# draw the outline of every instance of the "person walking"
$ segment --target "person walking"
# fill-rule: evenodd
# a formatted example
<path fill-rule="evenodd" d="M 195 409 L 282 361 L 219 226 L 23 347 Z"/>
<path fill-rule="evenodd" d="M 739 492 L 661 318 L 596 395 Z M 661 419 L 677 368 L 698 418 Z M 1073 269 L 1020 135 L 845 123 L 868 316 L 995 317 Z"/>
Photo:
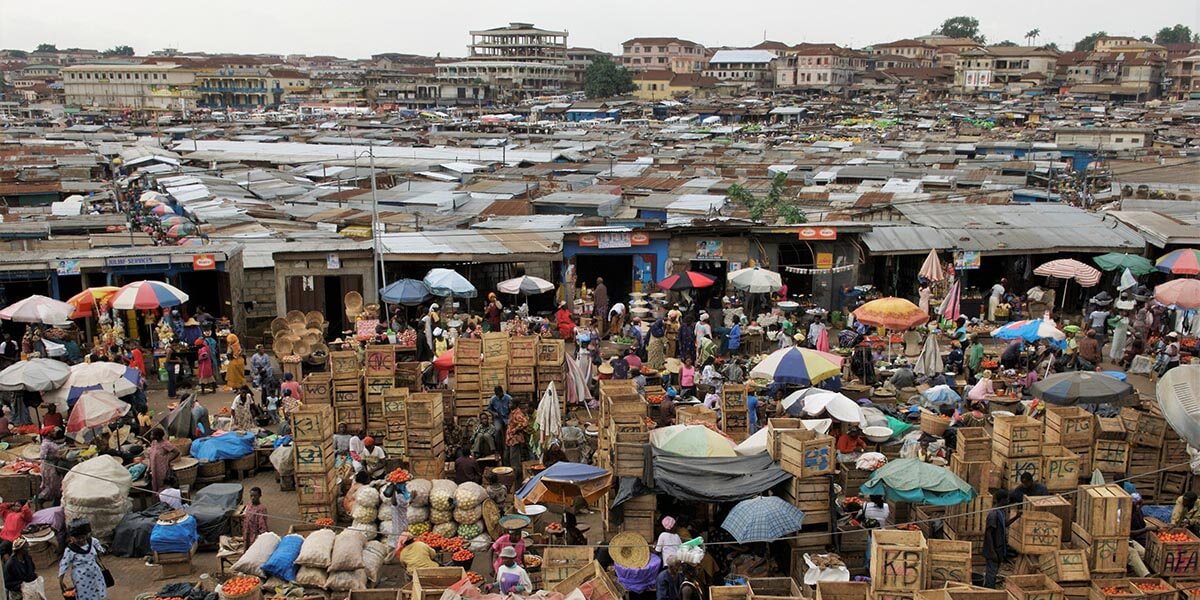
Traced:
<path fill-rule="evenodd" d="M 1112 340 L 1109 352 L 1110 361 L 1115 364 L 1120 364 L 1124 356 L 1131 324 L 1129 316 L 1125 313 L 1121 313 L 1116 317 L 1114 325 L 1112 328 Z"/>
<path fill-rule="evenodd" d="M 90 524 L 84 519 L 76 519 L 68 525 L 67 544 L 60 562 L 58 581 L 65 598 L 67 589 L 73 589 L 75 600 L 104 600 L 108 597 L 105 570 L 99 558 L 104 549 L 100 542 L 92 536 Z M 68 588 L 66 582 L 67 573 L 70 572 L 72 587 Z"/>
<path fill-rule="evenodd" d="M 506 462 L 514 471 L 517 481 L 524 481 L 522 463 L 525 459 L 528 440 L 528 429 L 529 423 L 524 411 L 522 403 L 515 403 L 509 417 L 505 436 Z"/>
<path fill-rule="evenodd" d="M 1008 548 L 1007 543 L 1007 515 L 1004 508 L 1009 504 L 1009 495 L 1006 489 L 999 489 L 993 495 L 993 508 L 987 513 L 983 547 L 983 554 L 985 561 L 985 569 L 984 587 L 995 589 L 1001 563 L 1005 560 Z"/>
<path fill-rule="evenodd" d="M 36 566 L 28 550 L 28 543 L 25 537 L 18 537 L 13 543 L 13 554 L 4 564 L 4 573 L 5 589 L 10 599 L 17 600 L 44 600 L 44 579 L 37 574 Z"/>
<path fill-rule="evenodd" d="M 604 282 L 603 278 L 599 277 L 596 280 L 596 285 L 593 291 L 593 314 L 597 320 L 596 327 L 598 334 L 601 338 L 606 334 L 606 326 L 609 309 L 609 299 L 607 287 Z"/>
<path fill-rule="evenodd" d="M 61 496 L 61 487 L 65 463 L 62 453 L 64 449 L 65 439 L 65 431 L 60 427 L 56 427 L 50 435 L 43 437 L 40 448 L 42 486 L 39 491 L 39 505 L 43 507 L 52 506 L 57 503 Z"/>

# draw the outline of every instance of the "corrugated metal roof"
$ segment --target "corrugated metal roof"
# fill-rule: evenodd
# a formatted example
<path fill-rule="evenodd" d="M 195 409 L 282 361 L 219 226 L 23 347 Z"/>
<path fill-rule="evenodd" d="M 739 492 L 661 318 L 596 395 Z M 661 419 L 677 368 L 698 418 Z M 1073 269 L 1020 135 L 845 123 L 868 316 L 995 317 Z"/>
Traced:
<path fill-rule="evenodd" d="M 732 63 L 766 63 L 776 58 L 775 54 L 769 51 L 763 50 L 721 50 L 716 52 L 709 61 L 709 64 Z"/>
<path fill-rule="evenodd" d="M 385 254 L 400 255 L 504 255 L 516 253 L 561 255 L 563 233 L 559 232 L 544 232 L 522 231 L 509 234 L 471 231 L 456 231 L 452 232 L 385 234 L 379 237 Z"/>

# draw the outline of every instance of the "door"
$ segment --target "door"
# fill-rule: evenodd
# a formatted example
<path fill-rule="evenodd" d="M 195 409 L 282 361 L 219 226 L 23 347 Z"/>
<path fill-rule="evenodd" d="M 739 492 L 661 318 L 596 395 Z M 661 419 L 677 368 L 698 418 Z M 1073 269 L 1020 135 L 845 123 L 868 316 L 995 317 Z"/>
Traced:
<path fill-rule="evenodd" d="M 324 277 L 318 276 L 288 276 L 286 283 L 286 307 L 288 311 L 295 310 L 306 312 L 313 310 L 326 314 L 326 298 L 323 281 Z"/>

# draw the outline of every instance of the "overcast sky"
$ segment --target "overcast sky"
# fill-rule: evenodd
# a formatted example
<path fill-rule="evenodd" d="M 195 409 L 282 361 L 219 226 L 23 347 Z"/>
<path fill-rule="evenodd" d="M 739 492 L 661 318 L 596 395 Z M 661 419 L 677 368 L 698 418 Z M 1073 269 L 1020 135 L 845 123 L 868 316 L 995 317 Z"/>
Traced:
<path fill-rule="evenodd" d="M 570 31 L 569 44 L 619 53 L 619 42 L 634 36 L 677 36 L 708 45 L 752 45 L 766 38 L 787 42 L 832 42 L 856 47 L 929 33 L 947 17 L 966 14 L 978 18 L 989 43 L 1007 39 L 1022 43 L 1027 30 L 1041 29 L 1039 44 L 1054 42 L 1066 50 L 1082 37 L 1099 29 L 1114 35 L 1153 35 L 1160 27 L 1182 23 L 1200 32 L 1200 0 L 1103 0 L 1059 2 L 1048 0 L 1009 0 L 992 2 L 859 0 L 855 1 L 775 0 L 608 0 L 604 2 L 574 2 L 570 0 L 457 1 L 369 0 L 289 0 L 266 2 L 259 0 L 122 0 L 118 2 L 0 0 L 0 47 L 32 50 L 40 42 L 54 43 L 59 47 L 105 48 L 128 43 L 140 54 L 167 47 L 206 52 L 330 54 L 357 59 L 384 51 L 464 56 L 470 30 L 497 27 L 512 21 L 531 22 L 543 28 Z"/>

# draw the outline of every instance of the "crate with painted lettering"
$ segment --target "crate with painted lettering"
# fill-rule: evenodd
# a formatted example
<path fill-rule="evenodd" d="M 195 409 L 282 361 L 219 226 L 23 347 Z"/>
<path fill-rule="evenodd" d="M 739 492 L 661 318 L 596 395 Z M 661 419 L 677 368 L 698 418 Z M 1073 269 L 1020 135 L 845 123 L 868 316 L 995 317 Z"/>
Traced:
<path fill-rule="evenodd" d="M 1185 528 L 1174 528 L 1166 530 L 1150 532 L 1147 536 L 1145 563 L 1151 572 L 1162 577 L 1179 578 L 1193 578 L 1200 577 L 1200 538 Z"/>
<path fill-rule="evenodd" d="M 560 339 L 538 338 L 536 344 L 536 366 L 541 367 L 558 366 L 563 364 L 566 358 L 565 340 Z"/>
<path fill-rule="evenodd" d="M 421 381 L 424 373 L 431 368 L 428 362 L 405 361 L 396 363 L 396 387 L 404 387 L 418 389 L 421 387 Z"/>
<path fill-rule="evenodd" d="M 409 459 L 409 469 L 414 478 L 435 480 L 438 479 L 445 479 L 447 475 L 445 456 L 438 456 L 436 457 L 414 457 Z"/>
<path fill-rule="evenodd" d="M 1127 570 L 1129 547 L 1127 534 L 1123 536 L 1103 537 L 1095 536 L 1085 530 L 1079 522 L 1072 524 L 1072 546 L 1085 551 L 1088 562 L 1089 571 L 1093 576 L 1100 575 L 1123 575 Z"/>
<path fill-rule="evenodd" d="M 1008 528 L 1008 542 L 1010 547 L 1023 554 L 1036 555 L 1054 552 L 1060 549 L 1063 523 L 1059 517 L 1048 512 L 1032 511 L 1025 511 Z"/>
<path fill-rule="evenodd" d="M 508 384 L 508 370 L 506 365 L 502 364 L 488 364 L 480 368 L 479 375 L 479 389 L 481 393 L 490 396 L 496 387 L 507 388 Z"/>
<path fill-rule="evenodd" d="M 1145 596 L 1147 600 L 1175 600 L 1178 596 L 1179 591 L 1177 588 L 1161 578 L 1130 578 L 1129 581 L 1139 589 Z"/>
<path fill-rule="evenodd" d="M 833 514 L 831 502 L 832 494 L 832 482 L 830 476 L 816 476 L 807 478 L 791 478 L 775 488 L 779 496 L 800 509 L 805 515 L 803 521 L 805 525 L 831 523 Z"/>
<path fill-rule="evenodd" d="M 1053 492 L 1074 490 L 1079 486 L 1080 475 L 1078 454 L 1066 448 L 1056 445 L 1048 445 L 1043 447 L 1042 456 L 1042 467 L 1039 474 L 1042 482 L 1048 490 Z"/>
<path fill-rule="evenodd" d="M 969 542 L 961 541 L 934 539 L 927 539 L 929 560 L 928 558 L 929 587 L 938 587 L 946 583 L 967 582 L 971 581 L 972 559 L 971 546 Z"/>
<path fill-rule="evenodd" d="M 299 504 L 319 504 L 333 502 L 337 496 L 336 476 L 332 468 L 326 473 L 297 473 L 295 477 L 296 482 L 297 500 Z"/>
<path fill-rule="evenodd" d="M 868 600 L 870 593 L 869 585 L 864 582 L 834 581 L 817 581 L 815 595 L 816 600 Z"/>
<path fill-rule="evenodd" d="M 1063 588 L 1052 579 L 1044 574 L 1039 573 L 1023 575 L 1009 575 L 1005 580 L 1005 590 L 1012 596 L 1013 600 L 1064 600 Z"/>
<path fill-rule="evenodd" d="M 783 470 L 797 477 L 805 478 L 832 473 L 836 464 L 834 460 L 834 438 L 805 429 L 797 429 L 783 434 L 779 439 L 781 450 L 778 462 Z"/>
<path fill-rule="evenodd" d="M 872 598 L 875 600 L 917 600 L 917 591 L 900 592 L 896 591 L 878 590 L 872 587 Z"/>
<path fill-rule="evenodd" d="M 1189 468 L 1190 458 L 1187 451 L 1187 443 L 1175 435 L 1168 435 L 1163 445 L 1162 450 L 1161 467 L 1168 472 L 1183 473 L 1189 473 Z"/>
<path fill-rule="evenodd" d="M 981 535 L 985 532 L 987 514 L 992 507 L 993 501 L 991 494 L 984 493 L 967 503 L 948 506 L 946 510 L 946 523 L 953 527 L 958 533 L 968 535 Z"/>
<path fill-rule="evenodd" d="M 1123 420 L 1118 417 L 1107 418 L 1098 416 L 1095 437 L 1096 440 L 1106 439 L 1111 440 L 1122 440 L 1127 441 L 1129 436 L 1129 432 L 1126 428 Z"/>
<path fill-rule="evenodd" d="M 331 439 L 335 431 L 335 416 L 331 406 L 318 405 L 316 406 L 305 406 L 293 412 L 291 418 L 292 438 L 298 441 L 311 441 L 320 442 Z"/>
<path fill-rule="evenodd" d="M 314 523 L 319 519 L 332 519 L 336 520 L 337 516 L 336 505 L 336 501 L 310 505 L 298 505 L 299 519 L 306 523 Z"/>
<path fill-rule="evenodd" d="M 334 380 L 333 385 L 333 404 L 335 407 L 340 406 L 356 406 L 361 405 L 363 399 L 362 397 L 361 378 L 354 379 Z"/>
<path fill-rule="evenodd" d="M 1131 528 L 1132 497 L 1119 485 L 1113 484 L 1081 486 L 1076 501 L 1075 522 L 1081 525 L 1086 535 L 1094 537 L 1104 537 L 1129 536 Z"/>
<path fill-rule="evenodd" d="M 873 591 L 900 592 L 909 592 L 919 590 L 924 587 L 928 572 L 928 546 L 924 535 L 919 531 L 893 530 L 877 529 L 872 531 L 870 542 L 870 573 Z"/>
<path fill-rule="evenodd" d="M 454 370 L 454 387 L 456 391 L 480 392 L 481 378 L 479 366 L 469 365 L 456 366 Z"/>
<path fill-rule="evenodd" d="M 455 342 L 454 363 L 456 367 L 461 366 L 479 366 L 482 362 L 482 340 L 478 338 L 473 338 L 459 337 Z"/>
<path fill-rule="evenodd" d="M 1087 554 L 1083 549 L 1065 548 L 1053 553 L 1041 555 L 1039 565 L 1041 572 L 1054 581 L 1061 583 L 1087 583 L 1091 578 Z"/>
<path fill-rule="evenodd" d="M 442 394 L 438 392 L 409 393 L 407 404 L 407 420 L 409 425 L 414 428 L 427 428 L 434 427 L 441 429 L 444 423 L 443 398 Z"/>
<path fill-rule="evenodd" d="M 498 364 L 503 365 L 508 365 L 509 334 L 502 332 L 487 332 L 482 335 L 482 361 L 484 365 Z"/>
<path fill-rule="evenodd" d="M 509 338 L 508 343 L 508 363 L 510 367 L 514 366 L 525 367 L 534 367 L 537 363 L 537 344 L 538 338 L 535 336 L 517 336 Z"/>
<path fill-rule="evenodd" d="M 973 461 L 969 462 L 963 460 L 957 453 L 952 453 L 950 459 L 950 468 L 953 472 L 976 490 L 984 493 L 991 487 L 990 483 L 993 473 L 996 469 L 990 459 L 980 462 Z"/>
<path fill-rule="evenodd" d="M 1155 448 L 1161 448 L 1169 433 L 1174 434 L 1168 427 L 1164 418 L 1133 407 L 1126 407 L 1121 410 L 1121 417 L 1125 422 L 1127 430 L 1130 434 L 1130 440 L 1133 444 L 1143 446 Z M 1133 427 L 1128 426 L 1130 422 L 1134 423 Z"/>
<path fill-rule="evenodd" d="M 1028 416 L 1020 415 L 1016 416 L 996 416 L 993 423 L 993 463 L 996 454 L 1009 458 L 1037 456 L 1043 443 L 1041 422 Z"/>
<path fill-rule="evenodd" d="M 1130 443 L 1124 440 L 1102 439 L 1097 439 L 1093 445 L 1092 469 L 1101 471 L 1105 475 L 1106 479 L 1123 478 L 1129 468 L 1130 452 Z"/>
<path fill-rule="evenodd" d="M 330 405 L 332 402 L 332 380 L 328 372 L 314 372 L 304 377 L 301 384 L 304 401 L 305 405 L 315 405 L 319 404 Z"/>
<path fill-rule="evenodd" d="M 382 377 L 393 378 L 395 374 L 396 360 L 396 346 L 389 344 L 382 345 L 367 345 L 365 351 L 365 361 L 364 370 L 366 377 Z"/>
<path fill-rule="evenodd" d="M 369 376 L 364 378 L 364 395 L 368 400 L 374 397 L 378 399 L 387 390 L 395 387 L 395 382 L 394 377 L 371 377 Z"/>
<path fill-rule="evenodd" d="M 1091 445 L 1093 441 L 1095 415 L 1090 412 L 1076 406 L 1047 406 L 1045 420 L 1045 442 L 1053 444 L 1057 444 L 1072 448 Z"/>
<path fill-rule="evenodd" d="M 1000 478 L 1000 485 L 1008 489 L 1013 489 L 1019 485 L 1021 474 L 1030 473 L 1036 481 L 1041 481 L 1042 457 L 1037 455 L 1030 456 L 1010 457 L 994 452 L 992 456 L 992 463 Z"/>
<path fill-rule="evenodd" d="M 992 439 L 984 427 L 967 427 L 957 429 L 957 446 L 954 452 L 963 462 L 980 462 L 989 460 L 992 450 Z"/>
<path fill-rule="evenodd" d="M 524 366 L 510 365 L 508 368 L 508 384 L 507 389 L 511 392 L 532 392 L 536 391 L 535 366 Z"/>
<path fill-rule="evenodd" d="M 361 374 L 357 353 L 353 351 L 334 351 L 329 353 L 330 372 L 333 380 L 357 379 Z"/>
<path fill-rule="evenodd" d="M 1038 511 L 1052 514 L 1058 517 L 1063 525 L 1060 540 L 1065 543 L 1069 543 L 1071 539 L 1071 532 L 1070 525 L 1073 521 L 1073 513 L 1074 505 L 1063 497 L 1058 495 L 1051 495 L 1047 496 L 1025 496 L 1021 511 Z"/>
<path fill-rule="evenodd" d="M 293 449 L 295 464 L 295 470 L 297 474 L 325 474 L 334 468 L 335 460 L 332 436 L 324 440 L 308 441 L 293 440 Z"/>
<path fill-rule="evenodd" d="M 1089 600 L 1110 600 L 1117 597 L 1123 600 L 1145 600 L 1145 594 L 1127 578 L 1122 577 L 1118 578 L 1093 579 L 1090 587 Z"/>
<path fill-rule="evenodd" d="M 356 432 L 364 430 L 366 426 L 365 412 L 362 403 L 354 406 L 334 406 L 335 418 L 339 425 L 345 424 L 350 432 Z"/>

